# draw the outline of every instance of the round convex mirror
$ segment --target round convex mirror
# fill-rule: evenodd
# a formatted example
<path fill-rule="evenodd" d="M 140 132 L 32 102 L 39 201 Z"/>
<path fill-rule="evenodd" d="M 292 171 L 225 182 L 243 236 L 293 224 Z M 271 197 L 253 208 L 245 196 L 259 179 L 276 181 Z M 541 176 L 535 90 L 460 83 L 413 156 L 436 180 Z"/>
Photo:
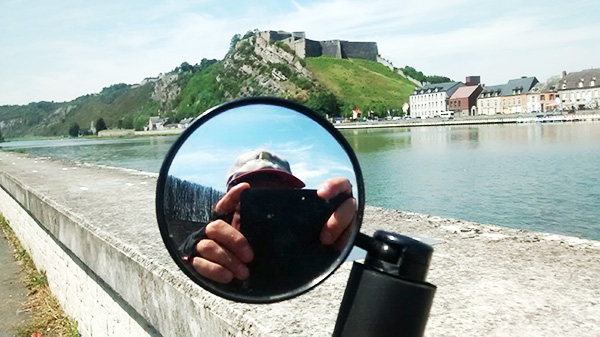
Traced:
<path fill-rule="evenodd" d="M 162 166 L 158 180 L 156 202 L 158 222 L 163 240 L 171 255 L 180 268 L 199 285 L 217 295 L 235 301 L 255 303 L 266 303 L 284 300 L 307 291 L 327 278 L 345 259 L 350 251 L 361 224 L 364 205 L 364 191 L 361 171 L 353 151 L 340 133 L 327 121 L 306 107 L 286 100 L 271 98 L 246 98 L 217 106 L 196 119 L 171 148 Z"/>

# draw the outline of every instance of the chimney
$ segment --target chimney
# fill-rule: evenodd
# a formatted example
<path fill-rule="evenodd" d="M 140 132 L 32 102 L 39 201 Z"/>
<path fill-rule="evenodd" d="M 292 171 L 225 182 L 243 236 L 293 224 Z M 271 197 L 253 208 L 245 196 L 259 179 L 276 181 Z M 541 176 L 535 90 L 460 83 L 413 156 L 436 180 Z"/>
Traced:
<path fill-rule="evenodd" d="M 466 86 L 475 86 L 479 84 L 480 84 L 480 76 L 467 76 L 466 79 Z"/>

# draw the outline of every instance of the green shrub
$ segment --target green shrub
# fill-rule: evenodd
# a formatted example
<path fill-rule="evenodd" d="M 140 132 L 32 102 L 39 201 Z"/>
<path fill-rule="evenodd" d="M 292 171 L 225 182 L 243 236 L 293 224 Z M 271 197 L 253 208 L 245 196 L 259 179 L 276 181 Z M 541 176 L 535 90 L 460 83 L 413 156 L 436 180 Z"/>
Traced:
<path fill-rule="evenodd" d="M 293 55 L 295 55 L 295 51 L 288 45 L 282 41 L 276 41 L 275 40 L 274 45 L 280 48 Z"/>

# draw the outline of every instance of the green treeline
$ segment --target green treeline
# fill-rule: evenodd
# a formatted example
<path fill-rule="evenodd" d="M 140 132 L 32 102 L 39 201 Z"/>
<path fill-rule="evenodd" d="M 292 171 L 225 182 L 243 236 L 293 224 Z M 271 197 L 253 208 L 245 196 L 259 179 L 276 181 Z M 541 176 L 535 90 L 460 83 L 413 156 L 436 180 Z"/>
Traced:
<path fill-rule="evenodd" d="M 403 67 L 405 68 L 400 68 L 400 70 L 402 70 L 404 74 L 413 78 L 422 83 L 428 82 L 429 83 L 440 83 L 449 82 L 452 80 L 449 78 L 444 76 L 440 76 L 436 75 L 428 76 L 424 75 L 421 71 L 417 71 L 415 68 L 408 66 Z"/>

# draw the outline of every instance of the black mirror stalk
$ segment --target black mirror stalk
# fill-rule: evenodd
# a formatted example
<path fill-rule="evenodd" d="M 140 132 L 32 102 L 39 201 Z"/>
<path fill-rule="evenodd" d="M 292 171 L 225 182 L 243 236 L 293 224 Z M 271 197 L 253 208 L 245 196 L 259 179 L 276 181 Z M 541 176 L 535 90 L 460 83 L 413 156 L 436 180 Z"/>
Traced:
<path fill-rule="evenodd" d="M 383 231 L 377 231 L 372 238 L 359 232 L 354 243 L 368 252 L 364 264 L 354 263 L 340 308 L 333 336 L 423 336 L 436 289 L 434 285 L 425 282 L 433 250 L 431 246 L 409 237 Z"/>

